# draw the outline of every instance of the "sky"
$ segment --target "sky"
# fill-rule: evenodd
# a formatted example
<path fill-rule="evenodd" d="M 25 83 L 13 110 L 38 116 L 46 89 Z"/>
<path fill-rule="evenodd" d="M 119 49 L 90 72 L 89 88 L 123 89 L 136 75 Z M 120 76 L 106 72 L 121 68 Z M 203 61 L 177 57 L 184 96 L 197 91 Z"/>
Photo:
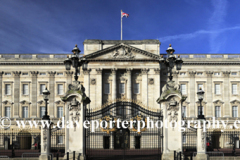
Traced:
<path fill-rule="evenodd" d="M 0 53 L 17 53 L 21 54 L 32 53 L 70 53 L 76 43 L 83 53 L 83 41 L 87 39 L 116 40 L 120 40 L 121 27 L 121 10 L 129 14 L 129 18 L 123 17 L 123 40 L 133 40 L 158 39 L 161 43 L 161 54 L 165 54 L 170 42 L 177 53 L 192 53 L 197 54 L 201 53 L 205 54 L 240 53 L 240 46 L 239 42 L 240 34 L 240 8 L 240 0 L 0 0 Z"/>

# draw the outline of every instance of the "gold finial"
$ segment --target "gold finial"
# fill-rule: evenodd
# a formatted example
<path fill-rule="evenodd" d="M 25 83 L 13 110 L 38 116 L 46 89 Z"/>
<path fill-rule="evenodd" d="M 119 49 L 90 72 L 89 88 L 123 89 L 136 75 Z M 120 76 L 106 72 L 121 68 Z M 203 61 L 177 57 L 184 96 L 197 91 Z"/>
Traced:
<path fill-rule="evenodd" d="M 200 89 L 201 90 L 202 90 L 201 86 Z"/>
<path fill-rule="evenodd" d="M 180 58 L 180 55 L 178 55 L 178 58 Z"/>
<path fill-rule="evenodd" d="M 77 44 L 75 44 L 75 47 L 77 47 Z"/>
<path fill-rule="evenodd" d="M 67 58 L 69 58 L 69 55 L 67 55 Z"/>
<path fill-rule="evenodd" d="M 173 45 L 169 44 L 169 48 L 170 47 Z"/>

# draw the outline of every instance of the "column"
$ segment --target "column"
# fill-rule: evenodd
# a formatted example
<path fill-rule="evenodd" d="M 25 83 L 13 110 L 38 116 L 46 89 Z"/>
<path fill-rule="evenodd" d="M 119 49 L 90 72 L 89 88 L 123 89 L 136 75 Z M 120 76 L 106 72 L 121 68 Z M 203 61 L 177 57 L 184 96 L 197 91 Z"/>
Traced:
<path fill-rule="evenodd" d="M 20 76 L 21 72 L 19 71 L 15 71 L 13 72 L 14 76 L 14 109 L 13 116 L 14 118 L 18 118 L 19 116 L 19 106 L 20 90 Z"/>
<path fill-rule="evenodd" d="M 173 82 L 174 80 L 177 85 L 178 83 L 178 77 L 179 71 L 173 71 L 172 76 L 173 74 Z"/>
<path fill-rule="evenodd" d="M 189 85 L 190 89 L 190 94 L 187 95 L 190 95 L 190 117 L 195 117 L 198 115 L 195 115 L 195 108 L 196 110 L 195 105 L 195 96 L 197 93 L 195 91 L 195 76 L 196 72 L 195 71 L 191 71 L 189 72 L 190 78 L 190 87 Z"/>
<path fill-rule="evenodd" d="M 229 102 L 230 104 L 229 99 L 230 91 L 229 93 L 230 89 L 229 91 L 230 87 L 229 89 L 229 76 L 230 72 L 228 71 L 224 71 L 223 73 L 224 77 L 224 81 L 223 85 L 224 89 L 222 93 L 223 93 L 223 97 L 225 98 L 223 98 L 225 103 L 223 104 L 224 108 L 224 112 L 222 113 L 226 113 L 222 116 L 225 117 L 230 117 L 230 107 Z"/>
<path fill-rule="evenodd" d="M 90 75 L 91 69 L 88 69 L 83 71 L 84 77 L 84 85 L 86 96 L 90 98 L 91 100 L 90 93 Z M 88 104 L 87 107 L 90 108 L 90 104 Z"/>
<path fill-rule="evenodd" d="M 116 84 L 117 86 L 116 82 L 117 84 L 116 79 L 116 74 L 117 70 L 118 69 L 114 68 L 112 70 L 112 100 L 115 100 L 117 96 L 117 87 Z"/>
<path fill-rule="evenodd" d="M 67 86 L 70 84 L 72 84 L 72 79 L 73 71 L 67 71 L 65 72 L 67 76 Z"/>
<path fill-rule="evenodd" d="M 38 95 L 37 90 L 37 79 L 38 71 L 29 71 L 31 72 L 32 80 L 31 96 L 31 105 L 30 109 L 31 113 L 31 118 L 33 118 L 37 117 L 37 93 Z M 30 86 L 29 87 L 30 89 Z"/>
<path fill-rule="evenodd" d="M 3 92 L 2 83 L 2 76 L 4 72 L 2 70 L 0 73 L 0 117 L 4 116 L 2 114 L 2 90 Z"/>
<path fill-rule="evenodd" d="M 207 87 L 204 88 L 206 88 L 205 91 L 207 88 L 207 93 L 205 97 L 206 97 L 207 104 L 206 105 L 206 117 L 212 117 L 213 115 L 212 108 L 212 104 L 213 100 L 212 95 L 213 91 L 212 90 L 212 76 L 213 72 L 212 71 L 208 71 L 206 72 L 207 76 Z"/>
<path fill-rule="evenodd" d="M 130 68 L 128 68 L 126 69 L 127 73 L 127 99 L 132 99 L 132 84 L 131 75 L 132 69 Z"/>
<path fill-rule="evenodd" d="M 155 73 L 155 78 L 154 87 L 155 85 L 154 94 L 154 103 L 155 101 L 154 106 L 155 108 L 160 109 L 160 103 L 159 105 L 156 101 L 160 96 L 161 87 L 159 86 L 161 86 L 160 82 L 161 84 L 160 77 L 160 70 L 161 69 L 158 68 L 154 69 Z"/>
<path fill-rule="evenodd" d="M 141 69 L 142 73 L 142 103 L 146 106 L 148 106 L 148 73 L 149 69 L 143 68 L 145 69 Z"/>
<path fill-rule="evenodd" d="M 94 94 L 97 94 L 96 105 L 97 107 L 101 107 L 102 105 L 102 98 L 103 100 L 102 91 L 102 86 L 103 88 L 102 81 L 102 70 L 103 69 L 99 68 L 97 70 L 96 68 L 97 75 L 96 80 L 97 78 L 96 82 L 97 80 L 96 84 L 97 82 L 96 88 L 97 86 L 97 93 Z"/>
<path fill-rule="evenodd" d="M 132 98 L 132 82 L 131 75 L 132 77 L 131 71 L 132 73 L 132 68 L 128 68 L 126 69 L 127 73 L 127 99 L 131 100 Z M 129 106 L 126 111 L 126 114 L 129 115 L 131 114 L 131 109 Z"/>
<path fill-rule="evenodd" d="M 48 71 L 49 77 L 49 93 L 50 91 L 49 105 L 48 109 L 49 113 L 48 111 L 50 117 L 53 118 L 55 117 L 54 113 L 54 109 L 55 103 L 54 104 L 55 100 L 55 76 L 56 72 L 54 71 L 50 71 L 49 73 Z"/>

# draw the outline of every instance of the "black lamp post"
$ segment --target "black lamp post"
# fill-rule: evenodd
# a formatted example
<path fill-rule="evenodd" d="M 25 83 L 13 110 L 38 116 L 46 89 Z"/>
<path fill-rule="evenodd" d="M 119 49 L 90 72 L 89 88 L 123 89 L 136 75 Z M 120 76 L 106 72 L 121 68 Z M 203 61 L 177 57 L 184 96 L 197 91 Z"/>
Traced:
<path fill-rule="evenodd" d="M 47 102 L 49 99 L 49 97 L 50 93 L 48 89 L 47 91 L 47 86 L 43 92 L 43 96 L 45 103 L 45 108 L 46 106 L 45 110 L 45 114 L 42 119 L 45 120 L 50 120 L 50 118 L 47 112 L 48 111 L 47 106 Z"/>
<path fill-rule="evenodd" d="M 168 70 L 169 74 L 169 76 L 168 76 L 170 81 L 172 81 L 173 76 L 172 75 L 172 70 L 176 64 L 176 69 L 179 70 L 181 70 L 182 64 L 183 62 L 181 58 L 180 59 L 180 55 L 178 55 L 178 58 L 175 58 L 174 54 L 175 50 L 172 48 L 171 43 L 166 51 L 167 53 L 167 58 L 163 58 L 163 54 L 159 60 L 160 64 L 160 69 L 162 69 L 166 66 Z"/>
<path fill-rule="evenodd" d="M 68 55 L 67 59 L 64 62 L 66 69 L 66 70 L 70 70 L 72 65 L 73 68 L 75 68 L 75 71 L 74 78 L 76 82 L 78 79 L 78 74 L 77 76 L 78 71 L 78 67 L 81 67 L 82 65 L 82 69 L 85 70 L 87 69 L 87 65 L 88 63 L 87 59 L 84 57 L 79 58 L 79 53 L 81 52 L 77 46 L 76 44 L 72 51 L 73 53 L 73 55 L 71 55 L 70 59 Z"/>
<path fill-rule="evenodd" d="M 200 105 L 200 114 L 198 115 L 198 119 L 205 119 L 205 118 L 202 112 L 202 102 L 204 97 L 204 93 L 206 93 L 200 88 L 202 87 L 200 87 L 197 93 L 198 98 Z"/>

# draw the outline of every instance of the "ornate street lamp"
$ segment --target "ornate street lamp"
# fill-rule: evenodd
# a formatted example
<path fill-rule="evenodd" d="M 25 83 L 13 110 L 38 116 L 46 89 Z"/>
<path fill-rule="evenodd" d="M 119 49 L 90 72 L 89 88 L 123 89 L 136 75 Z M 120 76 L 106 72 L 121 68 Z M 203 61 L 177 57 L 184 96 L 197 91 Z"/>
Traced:
<path fill-rule="evenodd" d="M 45 110 L 45 114 L 42 119 L 45 120 L 49 120 L 50 118 L 48 115 L 47 110 L 48 112 L 47 106 L 47 102 L 49 99 L 49 97 L 50 93 L 48 89 L 47 91 L 47 86 L 43 92 L 43 96 L 45 103 L 45 108 L 46 106 Z"/>
<path fill-rule="evenodd" d="M 76 82 L 78 80 L 78 76 L 77 75 L 78 71 L 80 72 L 80 70 L 78 70 L 79 69 L 77 68 L 82 66 L 82 69 L 85 70 L 87 69 L 87 66 L 88 62 L 86 58 L 84 57 L 79 58 L 79 53 L 81 52 L 77 46 L 76 44 L 72 51 L 73 53 L 73 55 L 71 55 L 70 59 L 68 55 L 67 58 L 64 62 L 66 69 L 66 70 L 70 70 L 72 65 L 73 68 L 75 68 L 75 73 L 74 78 Z"/>
<path fill-rule="evenodd" d="M 197 93 L 198 98 L 200 105 L 200 109 L 199 107 L 200 111 L 200 114 L 198 115 L 198 119 L 205 119 L 205 118 L 202 112 L 202 102 L 204 97 L 204 93 L 205 93 L 201 88 L 201 86 Z"/>
<path fill-rule="evenodd" d="M 169 77 L 168 75 L 170 81 L 172 81 L 173 76 L 172 75 L 172 70 L 176 64 L 176 69 L 179 70 L 181 70 L 182 64 L 183 62 L 181 58 L 180 59 L 180 55 L 178 55 L 178 58 L 175 58 L 174 52 L 176 51 L 172 48 L 171 43 L 166 51 L 167 53 L 167 58 L 163 58 L 163 54 L 159 60 L 160 64 L 160 69 L 162 69 L 166 67 L 167 67 L 169 73 Z"/>

